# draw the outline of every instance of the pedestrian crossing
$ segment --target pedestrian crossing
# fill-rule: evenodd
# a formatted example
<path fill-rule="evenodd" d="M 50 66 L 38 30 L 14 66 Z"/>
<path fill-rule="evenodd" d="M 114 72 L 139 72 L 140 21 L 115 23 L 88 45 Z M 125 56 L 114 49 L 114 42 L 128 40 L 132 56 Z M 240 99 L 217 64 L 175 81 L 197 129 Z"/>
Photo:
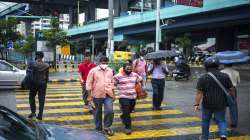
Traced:
<path fill-rule="evenodd" d="M 132 118 L 132 125 L 133 133 L 130 135 L 126 135 L 123 133 L 124 127 L 121 122 L 120 117 L 121 114 L 118 99 L 114 103 L 114 113 L 115 111 L 114 121 L 112 126 L 117 134 L 109 138 L 110 140 L 129 139 L 140 139 L 147 140 L 145 139 L 153 140 L 157 139 L 176 140 L 197 140 L 201 132 L 200 125 L 201 121 L 199 117 L 191 116 L 186 114 L 180 110 L 175 109 L 173 105 L 163 105 L 163 110 L 159 111 L 151 111 L 152 105 L 150 97 L 143 100 L 138 100 L 136 107 L 136 112 L 131 114 Z M 48 85 L 44 113 L 43 123 L 60 125 L 60 126 L 90 130 L 94 130 L 94 126 L 93 115 L 89 114 L 88 110 L 83 108 L 83 104 L 81 91 L 81 87 L 79 83 L 71 82 L 62 84 L 58 83 L 52 83 Z M 27 117 L 30 112 L 28 97 L 28 92 L 24 90 L 17 90 L 17 103 L 18 113 Z M 234 140 L 250 140 L 250 136 L 242 136 L 233 136 L 229 139 Z M 219 129 L 213 124 L 210 129 L 213 138 L 216 139 L 216 133 Z M 37 104 L 38 107 L 38 101 Z"/>

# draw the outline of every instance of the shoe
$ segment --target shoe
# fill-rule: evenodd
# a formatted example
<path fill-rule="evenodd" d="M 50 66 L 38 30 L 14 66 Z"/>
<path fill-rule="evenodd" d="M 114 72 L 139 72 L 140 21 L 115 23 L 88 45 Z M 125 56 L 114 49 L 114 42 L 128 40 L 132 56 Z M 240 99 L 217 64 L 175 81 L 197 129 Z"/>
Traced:
<path fill-rule="evenodd" d="M 132 132 L 132 130 L 130 129 L 125 129 L 125 133 L 126 135 L 130 135 Z"/>
<path fill-rule="evenodd" d="M 152 110 L 156 110 L 156 107 L 152 107 Z"/>
<path fill-rule="evenodd" d="M 106 134 L 109 136 L 113 136 L 114 135 L 114 131 L 110 128 L 104 128 L 105 135 Z"/>
<path fill-rule="evenodd" d="M 160 107 L 156 107 L 155 110 L 162 110 L 162 108 Z"/>
<path fill-rule="evenodd" d="M 31 113 L 28 117 L 29 119 L 33 119 L 31 118 L 36 117 L 36 113 Z"/>
<path fill-rule="evenodd" d="M 131 113 L 135 113 L 135 110 L 132 110 Z"/>
<path fill-rule="evenodd" d="M 41 116 L 37 116 L 36 118 L 37 120 L 42 121 L 42 117 Z"/>
<path fill-rule="evenodd" d="M 84 105 L 83 108 L 85 109 L 89 109 L 89 106 L 88 105 Z"/>
<path fill-rule="evenodd" d="M 223 134 L 220 138 L 220 140 L 227 140 L 227 137 L 224 135 Z"/>

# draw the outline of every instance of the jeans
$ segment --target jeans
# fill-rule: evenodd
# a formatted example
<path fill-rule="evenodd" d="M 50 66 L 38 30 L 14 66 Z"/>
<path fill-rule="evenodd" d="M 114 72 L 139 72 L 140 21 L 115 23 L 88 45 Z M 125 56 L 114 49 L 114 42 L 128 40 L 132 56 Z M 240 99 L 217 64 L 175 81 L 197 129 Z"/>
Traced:
<path fill-rule="evenodd" d="M 236 97 L 238 96 L 233 96 L 231 97 L 235 100 L 235 104 L 231 106 L 229 106 L 229 110 L 230 114 L 231 125 L 235 126 L 236 128 L 238 124 L 238 111 L 237 98 Z"/>
<path fill-rule="evenodd" d="M 153 107 L 157 108 L 161 107 L 161 104 L 163 100 L 164 95 L 165 79 L 152 79 L 151 84 L 152 84 L 153 92 Z"/>
<path fill-rule="evenodd" d="M 121 116 L 122 121 L 125 126 L 125 129 L 131 129 L 131 118 L 130 114 L 133 109 L 133 105 L 135 104 L 135 99 L 120 98 L 119 101 L 119 102 L 121 106 L 122 115 Z"/>
<path fill-rule="evenodd" d="M 43 114 L 44 105 L 45 103 L 46 91 L 47 85 L 45 84 L 35 84 L 35 86 L 34 84 L 30 90 L 29 95 L 29 100 L 31 111 L 32 113 L 36 113 L 36 107 L 35 98 L 38 92 L 39 108 L 39 112 L 38 117 L 42 118 Z"/>
<path fill-rule="evenodd" d="M 84 84 L 81 84 L 82 88 L 82 96 L 84 103 L 84 105 L 88 105 L 88 99 L 87 101 L 88 95 L 88 93 L 86 89 L 86 83 L 82 83 Z"/>
<path fill-rule="evenodd" d="M 94 116 L 96 128 L 97 131 L 101 131 L 103 130 L 102 119 L 102 108 L 104 103 L 104 128 L 108 128 L 112 125 L 114 116 L 113 107 L 113 99 L 111 97 L 107 97 L 105 98 L 94 98 L 93 100 L 95 105 Z"/>
<path fill-rule="evenodd" d="M 225 117 L 226 109 L 225 109 L 218 111 L 208 109 L 203 107 L 202 110 L 202 140 L 208 140 L 209 136 L 209 131 L 210 121 L 212 117 L 213 113 L 215 118 L 215 119 L 219 128 L 219 134 L 220 136 L 225 135 L 226 137 L 227 133 L 226 129 L 227 127 Z"/>

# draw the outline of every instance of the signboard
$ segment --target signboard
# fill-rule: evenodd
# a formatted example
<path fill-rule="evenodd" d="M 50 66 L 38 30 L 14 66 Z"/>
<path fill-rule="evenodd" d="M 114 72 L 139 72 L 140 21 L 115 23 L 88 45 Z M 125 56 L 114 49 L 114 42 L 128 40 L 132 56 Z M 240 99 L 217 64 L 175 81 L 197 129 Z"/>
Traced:
<path fill-rule="evenodd" d="M 37 31 L 36 34 L 36 40 L 41 41 L 45 40 L 43 32 L 39 31 Z"/>
<path fill-rule="evenodd" d="M 12 49 L 14 45 L 12 41 L 8 41 L 7 43 L 7 47 L 8 49 Z"/>
<path fill-rule="evenodd" d="M 61 54 L 66 55 L 70 55 L 70 46 L 68 45 L 66 45 L 62 47 L 61 50 Z"/>
<path fill-rule="evenodd" d="M 176 3 L 180 5 L 183 5 L 195 7 L 203 7 L 203 0 L 176 0 Z"/>

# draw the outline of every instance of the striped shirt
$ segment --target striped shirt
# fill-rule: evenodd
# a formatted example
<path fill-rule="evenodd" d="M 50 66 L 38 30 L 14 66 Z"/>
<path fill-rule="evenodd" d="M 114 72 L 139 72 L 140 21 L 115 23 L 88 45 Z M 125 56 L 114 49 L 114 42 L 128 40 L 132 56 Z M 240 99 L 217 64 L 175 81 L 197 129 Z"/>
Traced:
<path fill-rule="evenodd" d="M 203 99 L 202 103 L 203 107 L 207 108 L 208 109 L 219 110 L 224 109 L 227 105 L 226 100 L 226 96 L 223 90 L 222 89 L 209 74 L 205 74 L 204 75 L 200 77 L 197 83 L 197 89 L 203 92 Z M 214 72 L 212 72 L 218 80 L 222 83 L 225 88 L 229 90 L 232 86 L 233 87 L 232 83 L 228 75 L 218 71 Z"/>
<path fill-rule="evenodd" d="M 119 73 L 114 76 L 114 82 L 116 86 L 117 84 L 118 95 L 119 93 L 119 98 L 136 99 L 137 96 L 135 88 L 136 83 L 142 81 L 142 78 L 137 74 L 133 72 L 129 75 L 128 75 L 123 72 L 121 73 Z"/>

